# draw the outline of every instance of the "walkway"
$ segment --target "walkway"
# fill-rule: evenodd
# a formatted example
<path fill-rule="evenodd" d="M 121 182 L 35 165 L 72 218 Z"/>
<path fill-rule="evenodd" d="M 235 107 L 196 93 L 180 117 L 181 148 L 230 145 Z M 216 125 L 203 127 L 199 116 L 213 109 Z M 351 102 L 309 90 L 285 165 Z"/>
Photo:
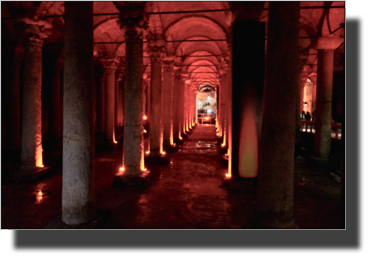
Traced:
<path fill-rule="evenodd" d="M 152 184 L 144 189 L 123 187 L 116 188 L 112 186 L 112 178 L 121 164 L 121 147 L 115 151 L 99 153 L 96 158 L 95 181 L 95 206 L 108 216 L 98 223 L 94 222 L 90 228 L 147 229 L 177 228 L 182 229 L 235 229 L 255 227 L 255 193 L 229 192 L 221 187 L 227 166 L 217 148 L 214 125 L 198 125 L 179 148 L 179 151 L 169 154 L 171 164 L 158 166 L 148 166 L 153 178 Z M 58 174 L 34 183 L 17 184 L 9 182 L 2 183 L 2 228 L 70 228 L 70 226 L 64 226 L 60 220 L 61 202 L 62 174 Z M 296 221 L 300 228 L 339 228 L 339 178 L 327 171 L 306 167 L 302 157 L 297 157 L 295 168 L 295 211 Z"/>

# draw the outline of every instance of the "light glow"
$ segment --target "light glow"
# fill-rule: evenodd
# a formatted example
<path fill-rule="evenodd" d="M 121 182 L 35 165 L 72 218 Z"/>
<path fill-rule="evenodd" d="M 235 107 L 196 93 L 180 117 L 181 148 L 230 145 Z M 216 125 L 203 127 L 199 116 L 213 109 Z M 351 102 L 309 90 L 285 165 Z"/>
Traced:
<path fill-rule="evenodd" d="M 161 154 L 164 155 L 167 153 L 164 151 L 162 151 Z"/>
<path fill-rule="evenodd" d="M 125 170 L 124 166 L 120 167 L 119 170 L 120 172 L 124 172 Z"/>
<path fill-rule="evenodd" d="M 43 199 L 43 194 L 41 190 L 40 189 L 36 195 L 36 202 L 39 204 Z"/>
<path fill-rule="evenodd" d="M 150 151 L 146 151 L 147 156 L 149 153 L 150 155 Z"/>
<path fill-rule="evenodd" d="M 147 120 L 147 116 L 145 115 L 143 115 L 143 120 Z"/>
<path fill-rule="evenodd" d="M 226 173 L 225 176 L 228 180 L 229 179 L 231 178 L 231 174 L 230 173 Z"/>
<path fill-rule="evenodd" d="M 146 133 L 148 132 L 144 129 L 143 132 Z"/>

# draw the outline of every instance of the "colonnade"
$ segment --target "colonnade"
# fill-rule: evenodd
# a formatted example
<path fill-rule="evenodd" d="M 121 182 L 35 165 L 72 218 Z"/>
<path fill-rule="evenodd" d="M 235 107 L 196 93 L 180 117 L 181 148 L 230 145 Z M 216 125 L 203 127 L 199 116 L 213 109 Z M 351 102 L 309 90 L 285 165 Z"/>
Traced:
<path fill-rule="evenodd" d="M 144 3 L 117 2 L 116 6 L 120 13 L 119 23 L 125 34 L 126 53 L 125 68 L 120 74 L 116 75 L 120 67 L 115 59 L 101 60 L 104 68 L 104 74 L 101 83 L 103 105 L 94 112 L 93 29 L 93 19 L 92 2 L 66 2 L 65 8 L 64 79 L 63 116 L 63 167 L 62 220 L 68 224 L 84 223 L 94 217 L 93 199 L 94 137 L 95 128 L 105 132 L 106 142 L 109 147 L 115 143 L 115 128 L 122 123 L 124 130 L 123 155 L 123 171 L 116 175 L 120 184 L 144 183 L 149 173 L 144 162 L 145 151 L 150 151 L 150 156 L 161 157 L 164 149 L 182 141 L 197 122 L 196 93 L 190 90 L 191 81 L 171 59 L 166 57 L 165 39 L 148 39 L 148 53 L 151 60 L 151 72 L 145 113 L 143 86 L 143 41 L 145 34 L 146 13 Z M 262 224 L 273 227 L 293 227 L 293 179 L 295 119 L 299 73 L 298 68 L 298 23 L 299 3 L 274 3 L 269 4 L 268 42 L 265 62 L 265 25 L 254 16 L 246 14 L 240 10 L 231 26 L 233 50 L 221 58 L 218 121 L 219 134 L 229 156 L 227 180 L 258 182 L 258 211 L 262 213 Z M 15 147 L 21 142 L 21 169 L 24 173 L 43 168 L 41 120 L 42 44 L 49 27 L 48 23 L 39 25 L 27 24 L 24 51 L 24 79 L 21 134 L 17 130 L 19 110 L 15 107 L 9 134 L 22 137 L 20 141 L 16 138 L 11 142 Z M 312 46 L 318 50 L 318 72 L 316 94 L 317 104 L 315 157 L 326 159 L 330 150 L 333 50 L 342 43 L 342 39 L 319 37 Z M 144 148 L 144 113 L 149 116 L 149 148 Z M 15 83 L 14 90 L 18 88 L 19 53 L 16 52 L 13 66 Z M 15 106 L 19 105 L 20 96 L 15 96 L 12 101 Z M 248 33 L 256 38 L 247 42 Z M 58 126 L 54 131 L 57 136 L 61 134 Z M 124 79 L 124 88 L 119 88 L 119 83 Z M 274 109 L 278 115 L 272 115 Z M 59 86 L 59 78 L 55 84 Z"/>

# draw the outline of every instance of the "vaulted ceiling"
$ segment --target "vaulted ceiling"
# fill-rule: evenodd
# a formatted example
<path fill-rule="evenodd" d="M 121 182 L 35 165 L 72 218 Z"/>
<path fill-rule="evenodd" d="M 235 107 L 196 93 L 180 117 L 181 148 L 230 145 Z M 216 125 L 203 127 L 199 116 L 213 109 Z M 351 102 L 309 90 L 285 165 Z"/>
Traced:
<path fill-rule="evenodd" d="M 173 2 L 148 2 L 146 7 L 148 15 L 149 25 L 148 32 L 156 36 L 163 36 L 167 42 L 167 55 L 175 58 L 175 64 L 182 67 L 182 73 L 188 73 L 191 80 L 191 90 L 197 90 L 206 84 L 215 86 L 218 81 L 222 57 L 228 55 L 229 47 L 231 10 L 228 2 Z M 26 2 L 2 1 L 2 48 L 14 48 L 21 45 L 20 32 L 18 25 L 21 19 L 26 17 L 36 21 L 48 21 L 53 27 L 50 34 L 44 44 L 44 52 L 62 56 L 64 24 L 64 2 Z M 304 70 L 310 73 L 316 70 L 317 60 L 316 51 L 310 48 L 311 41 L 314 37 L 323 36 L 333 36 L 344 37 L 345 9 L 340 7 L 346 4 L 342 2 L 301 2 L 299 37 L 299 48 L 300 54 L 305 60 Z M 124 35 L 117 23 L 119 13 L 113 2 L 94 2 L 94 58 L 117 58 L 122 66 L 124 61 L 125 51 Z M 260 13 L 259 20 L 265 23 L 268 19 L 268 2 L 264 2 L 264 8 Z M 146 51 L 147 43 L 144 42 L 144 62 L 145 70 L 149 71 L 150 60 Z M 337 50 L 343 52 L 343 45 Z M 330 6 L 334 8 L 325 8 Z"/>

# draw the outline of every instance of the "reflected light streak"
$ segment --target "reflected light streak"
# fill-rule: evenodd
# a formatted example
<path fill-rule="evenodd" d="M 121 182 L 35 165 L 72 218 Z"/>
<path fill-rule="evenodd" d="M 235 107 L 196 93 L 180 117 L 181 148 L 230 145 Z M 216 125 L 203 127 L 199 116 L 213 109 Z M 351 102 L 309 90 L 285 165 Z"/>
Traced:
<path fill-rule="evenodd" d="M 43 199 L 43 194 L 41 190 L 40 189 L 36 195 L 36 202 L 39 204 Z"/>

